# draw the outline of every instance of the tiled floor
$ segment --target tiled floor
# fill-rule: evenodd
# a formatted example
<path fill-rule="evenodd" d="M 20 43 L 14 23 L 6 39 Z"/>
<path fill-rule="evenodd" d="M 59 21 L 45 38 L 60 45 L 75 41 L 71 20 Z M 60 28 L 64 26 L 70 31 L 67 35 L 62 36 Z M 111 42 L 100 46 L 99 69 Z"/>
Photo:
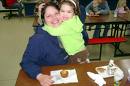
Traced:
<path fill-rule="evenodd" d="M 16 79 L 18 74 L 18 72 L 20 68 L 19 64 L 21 60 L 22 56 L 23 53 L 27 43 L 29 36 L 31 36 L 33 32 L 32 24 L 33 20 L 33 18 L 18 18 L 20 19 L 13 18 L 9 20 L 7 19 L 3 19 L 1 15 L 0 16 L 0 86 L 15 86 Z"/>
<path fill-rule="evenodd" d="M 23 18 L 13 18 L 9 20 L 7 19 L 3 19 L 1 13 L 0 15 L 0 86 L 15 86 L 15 84 L 20 67 L 19 64 L 20 62 L 24 51 L 29 37 L 30 36 L 33 34 L 33 30 L 32 26 L 33 18 L 27 18 L 29 17 Z M 113 48 L 112 46 L 107 44 L 103 46 L 103 51 L 102 60 L 107 60 L 111 58 L 113 59 Z M 89 49 L 90 54 L 89 58 L 97 57 L 99 53 L 98 46 L 90 46 L 92 45 L 88 46 L 88 51 Z M 124 47 L 122 47 L 125 51 L 129 51 L 130 53 L 130 47 L 128 47 L 130 43 L 130 41 L 122 45 Z M 126 57 L 115 58 L 118 59 L 129 58 L 130 56 Z M 91 33 L 93 32 L 89 32 L 89 35 L 93 34 Z"/>

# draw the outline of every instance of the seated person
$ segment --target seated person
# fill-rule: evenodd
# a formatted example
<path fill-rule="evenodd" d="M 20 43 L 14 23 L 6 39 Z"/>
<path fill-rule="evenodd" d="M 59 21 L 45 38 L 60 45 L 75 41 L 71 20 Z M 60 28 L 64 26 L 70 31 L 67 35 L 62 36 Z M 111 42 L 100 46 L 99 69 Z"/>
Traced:
<path fill-rule="evenodd" d="M 130 10 L 129 9 L 127 5 L 128 1 L 126 0 L 119 0 L 117 4 L 116 10 L 115 11 L 119 14 L 126 13 Z M 127 28 L 129 28 L 130 24 L 129 25 L 128 23 Z"/>
<path fill-rule="evenodd" d="M 30 38 L 26 49 L 24 53 L 23 58 L 20 64 L 22 68 L 31 78 L 36 79 L 40 82 L 41 86 L 48 86 L 52 85 L 53 81 L 50 79 L 53 78 L 49 75 L 42 74 L 41 67 L 44 66 L 61 65 L 66 64 L 68 61 L 68 55 L 63 48 L 60 47 L 58 40 L 56 36 L 52 36 L 44 30 L 43 31 L 42 27 L 38 27 L 37 30 L 37 32 L 31 37 Z M 44 15 L 45 21 L 49 21 L 45 23 L 49 24 L 48 23 L 55 27 L 55 25 L 57 25 L 60 23 L 56 21 L 58 20 L 58 19 L 56 15 L 59 14 L 59 9 L 57 5 L 53 4 L 47 4 L 45 9 L 44 10 Z M 48 16 L 49 14 L 50 18 L 48 20 Z"/>
<path fill-rule="evenodd" d="M 85 9 L 86 9 L 86 15 L 91 16 L 97 16 L 104 15 L 108 15 L 110 10 L 108 4 L 106 0 L 94 0 L 88 5 L 87 5 Z M 97 25 L 95 29 L 95 31 L 93 37 L 96 38 L 100 37 L 100 27 L 102 26 L 98 25 Z M 107 33 L 109 29 L 109 25 L 105 25 L 104 34 L 103 32 L 103 37 L 106 37 L 107 35 Z"/>
<path fill-rule="evenodd" d="M 52 77 L 50 75 L 46 75 L 42 73 L 41 68 L 41 67 L 45 66 L 62 65 L 66 64 L 71 61 L 71 60 L 67 58 L 71 58 L 71 56 L 68 56 L 68 55 L 64 49 L 64 48 L 60 46 L 60 43 L 57 37 L 56 36 L 52 36 L 47 32 L 46 32 L 44 27 L 37 27 L 36 33 L 31 37 L 30 38 L 26 49 L 23 56 L 22 60 L 20 64 L 22 68 L 31 78 L 36 79 L 38 80 L 41 85 L 42 86 L 49 86 L 53 84 Z M 61 20 L 59 20 L 59 9 L 57 5 L 53 3 L 49 3 L 45 5 L 45 6 L 42 10 L 42 14 L 44 18 L 44 23 L 48 25 L 53 27 L 57 27 L 61 22 Z M 75 55 L 74 58 L 77 58 L 77 55 Z"/>
<path fill-rule="evenodd" d="M 127 3 L 126 0 L 119 0 L 116 8 L 117 13 L 126 13 L 129 9 L 126 3 Z"/>
<path fill-rule="evenodd" d="M 23 16 L 22 12 L 23 8 L 22 2 L 21 4 L 20 2 L 21 0 L 20 1 L 14 0 L 6 0 L 6 4 L 9 8 L 18 9 L 19 11 L 19 16 Z"/>

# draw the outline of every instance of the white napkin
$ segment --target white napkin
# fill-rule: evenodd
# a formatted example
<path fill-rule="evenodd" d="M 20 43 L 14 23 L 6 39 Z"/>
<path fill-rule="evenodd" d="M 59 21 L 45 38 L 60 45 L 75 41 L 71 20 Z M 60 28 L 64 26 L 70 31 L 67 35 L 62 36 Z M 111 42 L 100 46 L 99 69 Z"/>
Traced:
<path fill-rule="evenodd" d="M 117 81 L 121 81 L 119 80 L 123 79 L 124 75 L 123 71 L 119 68 L 117 68 L 114 74 L 114 80 Z"/>
<path fill-rule="evenodd" d="M 55 70 L 50 72 L 52 73 L 50 73 L 53 78 L 51 79 L 55 82 L 52 84 L 56 84 L 67 83 L 77 83 L 78 82 L 77 73 L 76 75 L 76 70 L 74 69 L 70 69 L 72 70 L 68 70 L 69 74 L 67 78 L 63 78 L 61 77 L 60 72 L 62 70 Z"/>
<path fill-rule="evenodd" d="M 94 80 L 94 82 L 100 86 L 102 86 L 107 83 L 106 82 L 103 78 L 104 77 L 102 77 L 98 74 L 96 74 L 91 72 L 87 72 L 88 76 L 92 79 Z"/>

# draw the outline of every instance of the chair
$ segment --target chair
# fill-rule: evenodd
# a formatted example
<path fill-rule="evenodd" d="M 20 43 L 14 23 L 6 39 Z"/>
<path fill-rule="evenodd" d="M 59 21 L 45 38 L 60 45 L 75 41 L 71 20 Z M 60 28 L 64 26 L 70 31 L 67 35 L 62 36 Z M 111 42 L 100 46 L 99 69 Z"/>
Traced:
<path fill-rule="evenodd" d="M 19 12 L 19 10 L 18 9 L 14 9 L 7 6 L 6 4 L 6 0 L 1 0 L 2 4 L 5 9 L 0 10 L 0 12 L 8 12 L 10 13 L 2 17 L 5 18 L 7 17 L 9 19 L 14 16 L 19 16 L 17 14 L 13 14 L 13 12 Z"/>
<path fill-rule="evenodd" d="M 101 60 L 102 52 L 102 45 L 105 44 L 112 44 L 115 48 L 114 53 L 114 57 L 118 56 L 122 56 L 120 55 L 125 54 L 120 50 L 119 46 L 121 42 L 126 42 L 127 40 L 128 39 L 124 37 L 125 35 L 126 28 L 127 24 L 122 24 L 122 26 L 119 24 L 112 24 L 111 33 L 111 35 L 107 37 L 102 37 L 104 38 L 100 37 L 102 38 L 92 38 L 88 40 L 88 45 L 95 45 L 100 44 L 100 48 L 99 53 L 100 51 L 99 56 L 99 58 L 95 59 L 89 59 L 92 60 Z M 120 53 L 121 54 L 117 54 L 118 50 Z"/>

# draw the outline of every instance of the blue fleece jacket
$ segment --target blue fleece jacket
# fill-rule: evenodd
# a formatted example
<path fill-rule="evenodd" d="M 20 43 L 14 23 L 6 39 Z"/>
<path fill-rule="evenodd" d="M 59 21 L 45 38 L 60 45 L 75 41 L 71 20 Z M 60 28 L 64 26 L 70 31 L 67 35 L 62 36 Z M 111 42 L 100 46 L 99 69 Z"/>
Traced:
<path fill-rule="evenodd" d="M 27 47 L 24 53 L 23 58 L 20 64 L 22 68 L 30 77 L 35 79 L 38 74 L 41 73 L 41 67 L 44 66 L 48 66 L 59 65 L 66 64 L 68 60 L 68 56 L 64 49 L 59 46 L 59 43 L 57 37 L 49 35 L 46 31 L 42 30 L 41 27 L 37 27 L 36 32 L 32 37 L 30 37 Z"/>

